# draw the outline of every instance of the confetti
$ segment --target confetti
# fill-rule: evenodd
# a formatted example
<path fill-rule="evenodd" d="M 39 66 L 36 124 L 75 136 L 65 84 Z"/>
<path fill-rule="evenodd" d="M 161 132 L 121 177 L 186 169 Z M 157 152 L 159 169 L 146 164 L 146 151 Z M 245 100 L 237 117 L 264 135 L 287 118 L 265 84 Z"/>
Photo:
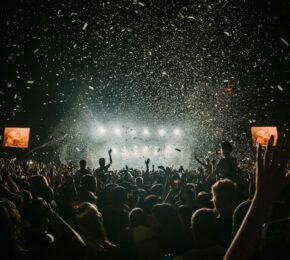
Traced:
<path fill-rule="evenodd" d="M 282 92 L 284 89 L 281 87 L 283 86 L 277 85 L 277 88 Z"/>
<path fill-rule="evenodd" d="M 88 23 L 84 23 L 83 28 L 82 26 L 82 30 L 86 30 L 86 29 L 88 25 Z"/>
<path fill-rule="evenodd" d="M 285 45 L 289 46 L 289 43 L 283 38 L 281 38 L 281 40 Z"/>

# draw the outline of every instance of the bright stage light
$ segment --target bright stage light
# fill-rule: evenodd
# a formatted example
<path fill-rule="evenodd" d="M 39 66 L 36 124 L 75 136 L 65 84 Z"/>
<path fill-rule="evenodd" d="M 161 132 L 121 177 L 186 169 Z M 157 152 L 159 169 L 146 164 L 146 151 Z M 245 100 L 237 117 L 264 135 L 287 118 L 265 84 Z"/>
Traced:
<path fill-rule="evenodd" d="M 175 136 L 180 136 L 181 133 L 179 129 L 177 127 L 176 130 L 175 128 L 173 132 Z"/>
<path fill-rule="evenodd" d="M 122 132 L 120 128 L 115 128 L 114 131 L 117 136 L 121 136 Z"/>
<path fill-rule="evenodd" d="M 106 133 L 106 129 L 104 127 L 100 126 L 99 125 L 98 129 L 97 129 L 99 134 L 101 135 L 105 135 Z"/>
<path fill-rule="evenodd" d="M 143 130 L 143 134 L 146 136 L 147 136 L 151 133 L 150 132 L 148 128 L 144 128 Z"/>
<path fill-rule="evenodd" d="M 165 129 L 159 129 L 159 131 L 158 132 L 160 136 L 165 136 L 166 134 L 166 133 Z"/>

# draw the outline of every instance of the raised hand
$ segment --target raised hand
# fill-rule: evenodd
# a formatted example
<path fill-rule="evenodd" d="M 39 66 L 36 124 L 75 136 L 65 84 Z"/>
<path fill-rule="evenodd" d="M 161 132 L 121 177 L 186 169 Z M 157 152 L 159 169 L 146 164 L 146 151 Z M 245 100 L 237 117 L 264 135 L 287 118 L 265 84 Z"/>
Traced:
<path fill-rule="evenodd" d="M 286 186 L 290 184 L 290 175 L 287 166 L 290 154 L 290 138 L 286 139 L 284 136 L 280 135 L 276 147 L 273 146 L 274 138 L 272 135 L 270 139 L 263 158 L 261 145 L 258 146 L 256 160 L 256 189 L 254 198 L 240 228 L 235 236 L 224 257 L 223 260 L 248 259 L 253 259 L 254 252 L 256 251 L 260 242 L 262 229 L 263 224 L 267 221 L 270 210 L 276 197 Z"/>
<path fill-rule="evenodd" d="M 256 161 L 256 192 L 255 197 L 264 202 L 265 203 L 271 203 L 277 196 L 286 186 L 290 184 L 290 175 L 288 170 L 287 172 L 287 163 L 289 159 L 290 153 L 290 138 L 286 139 L 284 136 L 280 135 L 276 147 L 273 146 L 274 140 L 274 136 L 271 136 L 266 150 L 263 159 L 262 152 L 262 148 L 260 144 L 258 147 Z"/>
<path fill-rule="evenodd" d="M 150 162 L 150 158 L 149 158 L 145 160 L 145 164 L 148 165 Z"/>
<path fill-rule="evenodd" d="M 109 155 L 111 155 L 112 151 L 111 147 L 108 152 Z"/>

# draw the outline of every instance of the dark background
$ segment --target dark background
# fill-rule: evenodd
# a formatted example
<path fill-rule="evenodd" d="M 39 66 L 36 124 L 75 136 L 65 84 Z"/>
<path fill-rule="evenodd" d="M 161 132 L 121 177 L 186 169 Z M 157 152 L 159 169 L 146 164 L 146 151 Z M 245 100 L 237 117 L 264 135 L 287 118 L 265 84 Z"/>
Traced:
<path fill-rule="evenodd" d="M 58 139 L 65 133 L 70 133 L 72 139 L 85 133 L 78 132 L 78 124 L 87 125 L 95 118 L 106 122 L 120 120 L 152 125 L 166 123 L 192 128 L 190 132 L 198 140 L 196 147 L 210 149 L 223 139 L 231 140 L 238 146 L 250 147 L 250 125 L 277 125 L 280 131 L 287 132 L 290 126 L 290 45 L 290 1 L 284 0 L 260 1 L 191 1 L 187 0 L 173 1 L 41 1 L 1 1 L 0 15 L 1 19 L 0 122 L 2 129 L 6 126 L 31 126 L 31 149 Z M 0 149 L 10 155 L 17 150 Z"/>

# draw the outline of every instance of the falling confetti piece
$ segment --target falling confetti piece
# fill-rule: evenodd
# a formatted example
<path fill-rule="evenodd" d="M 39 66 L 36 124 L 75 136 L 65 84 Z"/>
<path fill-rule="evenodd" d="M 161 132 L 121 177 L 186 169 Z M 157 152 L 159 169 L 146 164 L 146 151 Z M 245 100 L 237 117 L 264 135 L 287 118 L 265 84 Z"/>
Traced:
<path fill-rule="evenodd" d="M 225 31 L 224 34 L 229 37 L 232 35 L 230 33 Z"/>
<path fill-rule="evenodd" d="M 31 80 L 28 80 L 27 83 L 29 84 L 33 84 L 35 82 Z"/>
<path fill-rule="evenodd" d="M 283 90 L 282 86 L 278 85 L 277 88 L 282 92 L 284 89 Z"/>
<path fill-rule="evenodd" d="M 95 89 L 91 86 L 89 86 L 90 91 L 91 90 L 93 90 Z"/>
<path fill-rule="evenodd" d="M 86 30 L 86 29 L 88 25 L 88 23 L 85 23 L 83 26 L 82 30 Z"/>
<path fill-rule="evenodd" d="M 281 38 L 281 41 L 285 43 L 285 45 L 289 46 L 289 43 L 283 38 Z"/>

